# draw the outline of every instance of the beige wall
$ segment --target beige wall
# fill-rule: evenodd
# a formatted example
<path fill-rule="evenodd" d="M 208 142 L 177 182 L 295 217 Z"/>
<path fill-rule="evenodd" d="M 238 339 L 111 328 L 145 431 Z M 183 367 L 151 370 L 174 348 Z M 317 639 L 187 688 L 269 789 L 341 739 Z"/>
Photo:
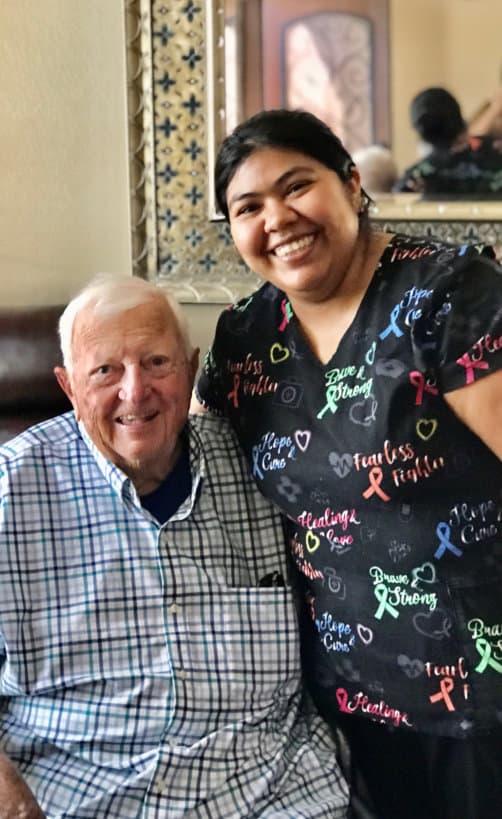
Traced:
<path fill-rule="evenodd" d="M 0 193 L 0 305 L 4 306 L 65 302 L 94 272 L 105 271 L 130 273 L 126 93 L 123 0 L 0 0 L 0 30 L 1 102 L 0 151 L 2 170 Z"/>
<path fill-rule="evenodd" d="M 391 38 L 391 90 L 394 152 L 399 166 L 403 168 L 416 160 L 416 138 L 409 122 L 409 102 L 417 92 L 431 85 L 445 86 L 456 96 L 467 119 L 494 92 L 501 80 L 502 60 L 501 53 L 502 3 L 498 0 L 396 0 L 391 0 L 390 34 Z"/>
<path fill-rule="evenodd" d="M 125 66 L 123 0 L 0 0 L 0 64 L 2 68 L 0 146 L 2 181 L 0 189 L 0 305 L 5 306 L 65 302 L 93 273 L 104 270 L 130 273 Z M 446 85 L 457 95 L 467 116 L 496 87 L 500 74 L 500 33 L 502 29 L 502 2 L 492 0 L 391 0 L 391 15 L 393 139 L 397 161 L 403 166 L 415 160 L 416 140 L 409 124 L 408 104 L 414 94 L 429 84 Z M 222 304 L 186 304 L 195 342 L 205 350 L 212 336 L 214 325 Z"/>
<path fill-rule="evenodd" d="M 0 31 L 1 99 L 0 154 L 3 172 L 0 190 L 0 306 L 7 307 L 66 302 L 93 273 L 104 271 L 131 273 L 129 227 L 126 89 L 123 0 L 0 0 Z M 194 342 L 204 353 L 212 338 L 214 325 L 223 305 L 186 304 Z"/>

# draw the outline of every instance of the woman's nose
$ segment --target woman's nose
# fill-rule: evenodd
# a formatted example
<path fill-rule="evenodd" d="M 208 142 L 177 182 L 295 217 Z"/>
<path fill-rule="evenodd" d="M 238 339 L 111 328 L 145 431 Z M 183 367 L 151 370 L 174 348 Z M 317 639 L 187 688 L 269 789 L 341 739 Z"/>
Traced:
<path fill-rule="evenodd" d="M 149 381 L 147 373 L 139 366 L 133 365 L 124 370 L 123 376 L 121 382 L 119 392 L 119 398 L 124 401 L 128 401 L 132 403 L 138 403 L 142 401 L 147 394 L 149 389 Z"/>
<path fill-rule="evenodd" d="M 283 226 L 292 222 L 297 217 L 291 208 L 287 206 L 285 202 L 278 198 L 275 198 L 266 203 L 264 210 L 264 227 L 267 232 L 280 230 Z"/>

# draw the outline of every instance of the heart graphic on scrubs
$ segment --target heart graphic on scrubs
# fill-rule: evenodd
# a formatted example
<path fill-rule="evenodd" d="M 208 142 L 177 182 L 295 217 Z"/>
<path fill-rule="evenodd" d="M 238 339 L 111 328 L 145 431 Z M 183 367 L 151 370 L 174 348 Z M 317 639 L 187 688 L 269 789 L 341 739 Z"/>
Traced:
<path fill-rule="evenodd" d="M 350 472 L 353 465 L 353 457 L 348 453 L 340 454 L 334 451 L 329 453 L 329 462 L 333 470 L 338 477 L 343 478 Z"/>
<path fill-rule="evenodd" d="M 424 671 L 424 663 L 419 659 L 410 659 L 407 655 L 399 654 L 397 659 L 398 665 L 411 680 L 419 676 Z"/>
<path fill-rule="evenodd" d="M 411 585 L 414 588 L 420 588 L 420 583 L 427 583 L 431 584 L 436 582 L 436 571 L 434 565 L 429 562 L 425 562 L 420 566 L 413 569 L 412 572 L 413 579 Z"/>
<path fill-rule="evenodd" d="M 445 638 L 449 638 L 452 626 L 452 621 L 444 610 L 438 609 L 429 613 L 416 613 L 413 617 L 413 623 L 416 630 L 421 634 L 436 640 L 441 640 Z"/>
<path fill-rule="evenodd" d="M 273 364 L 282 362 L 289 358 L 290 353 L 288 348 L 283 347 L 280 343 L 274 343 L 270 350 L 270 359 Z"/>
<path fill-rule="evenodd" d="M 422 440 L 425 441 L 429 440 L 434 434 L 438 426 L 437 420 L 433 419 L 424 419 L 419 420 L 416 425 L 416 429 L 417 433 Z"/>
<path fill-rule="evenodd" d="M 369 426 L 376 420 L 376 410 L 378 406 L 378 403 L 373 396 L 369 396 L 366 400 L 354 403 L 350 409 L 349 416 L 352 422 L 364 426 Z"/>
<path fill-rule="evenodd" d="M 308 447 L 310 440 L 311 436 L 311 432 L 307 430 L 297 430 L 294 434 L 295 441 L 299 449 L 304 453 Z"/>
<path fill-rule="evenodd" d="M 357 624 L 357 632 L 361 640 L 365 645 L 369 645 L 373 639 L 373 633 L 372 629 L 361 624 Z"/>
<path fill-rule="evenodd" d="M 376 363 L 375 370 L 376 374 L 390 377 L 391 378 L 397 378 L 405 371 L 405 367 L 403 363 L 396 359 L 378 359 Z"/>
<path fill-rule="evenodd" d="M 310 531 L 308 531 L 306 537 L 306 541 L 305 541 L 307 549 L 310 553 L 316 551 L 320 544 L 320 540 L 318 536 L 317 536 Z"/>

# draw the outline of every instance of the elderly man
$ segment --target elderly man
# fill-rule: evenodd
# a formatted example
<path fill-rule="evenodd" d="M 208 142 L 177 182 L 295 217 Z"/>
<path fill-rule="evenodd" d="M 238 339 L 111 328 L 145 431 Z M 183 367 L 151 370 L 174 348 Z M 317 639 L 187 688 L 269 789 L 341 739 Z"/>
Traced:
<path fill-rule="evenodd" d="M 287 583 L 283 534 L 279 516 L 253 488 L 227 422 L 208 415 L 186 420 L 197 360 L 178 307 L 160 288 L 137 278 L 106 277 L 94 281 L 68 305 L 59 322 L 64 365 L 55 373 L 75 410 L 27 430 L 0 449 L 0 777 L 0 817 L 102 817 L 108 819 L 168 817 L 220 818 L 241 817 L 345 817 L 348 800 L 347 787 L 336 761 L 335 746 L 320 718 L 303 702 L 295 611 Z"/>

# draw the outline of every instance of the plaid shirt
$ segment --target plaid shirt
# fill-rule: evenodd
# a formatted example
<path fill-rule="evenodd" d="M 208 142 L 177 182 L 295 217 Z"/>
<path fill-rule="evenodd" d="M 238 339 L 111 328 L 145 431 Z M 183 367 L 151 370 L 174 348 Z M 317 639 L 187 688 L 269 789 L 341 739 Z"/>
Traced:
<path fill-rule="evenodd" d="M 0 448 L 0 747 L 17 764 L 48 817 L 102 817 L 107 819 L 185 817 L 215 819 L 237 817 L 346 817 L 348 789 L 335 760 L 335 747 L 321 719 L 301 703 L 299 648 L 295 612 L 290 588 L 258 587 L 260 580 L 275 571 L 287 577 L 281 520 L 251 484 L 227 422 L 209 415 L 195 417 L 189 424 L 192 494 L 163 527 L 143 508 L 130 480 L 98 452 L 71 412 L 33 428 Z"/>

